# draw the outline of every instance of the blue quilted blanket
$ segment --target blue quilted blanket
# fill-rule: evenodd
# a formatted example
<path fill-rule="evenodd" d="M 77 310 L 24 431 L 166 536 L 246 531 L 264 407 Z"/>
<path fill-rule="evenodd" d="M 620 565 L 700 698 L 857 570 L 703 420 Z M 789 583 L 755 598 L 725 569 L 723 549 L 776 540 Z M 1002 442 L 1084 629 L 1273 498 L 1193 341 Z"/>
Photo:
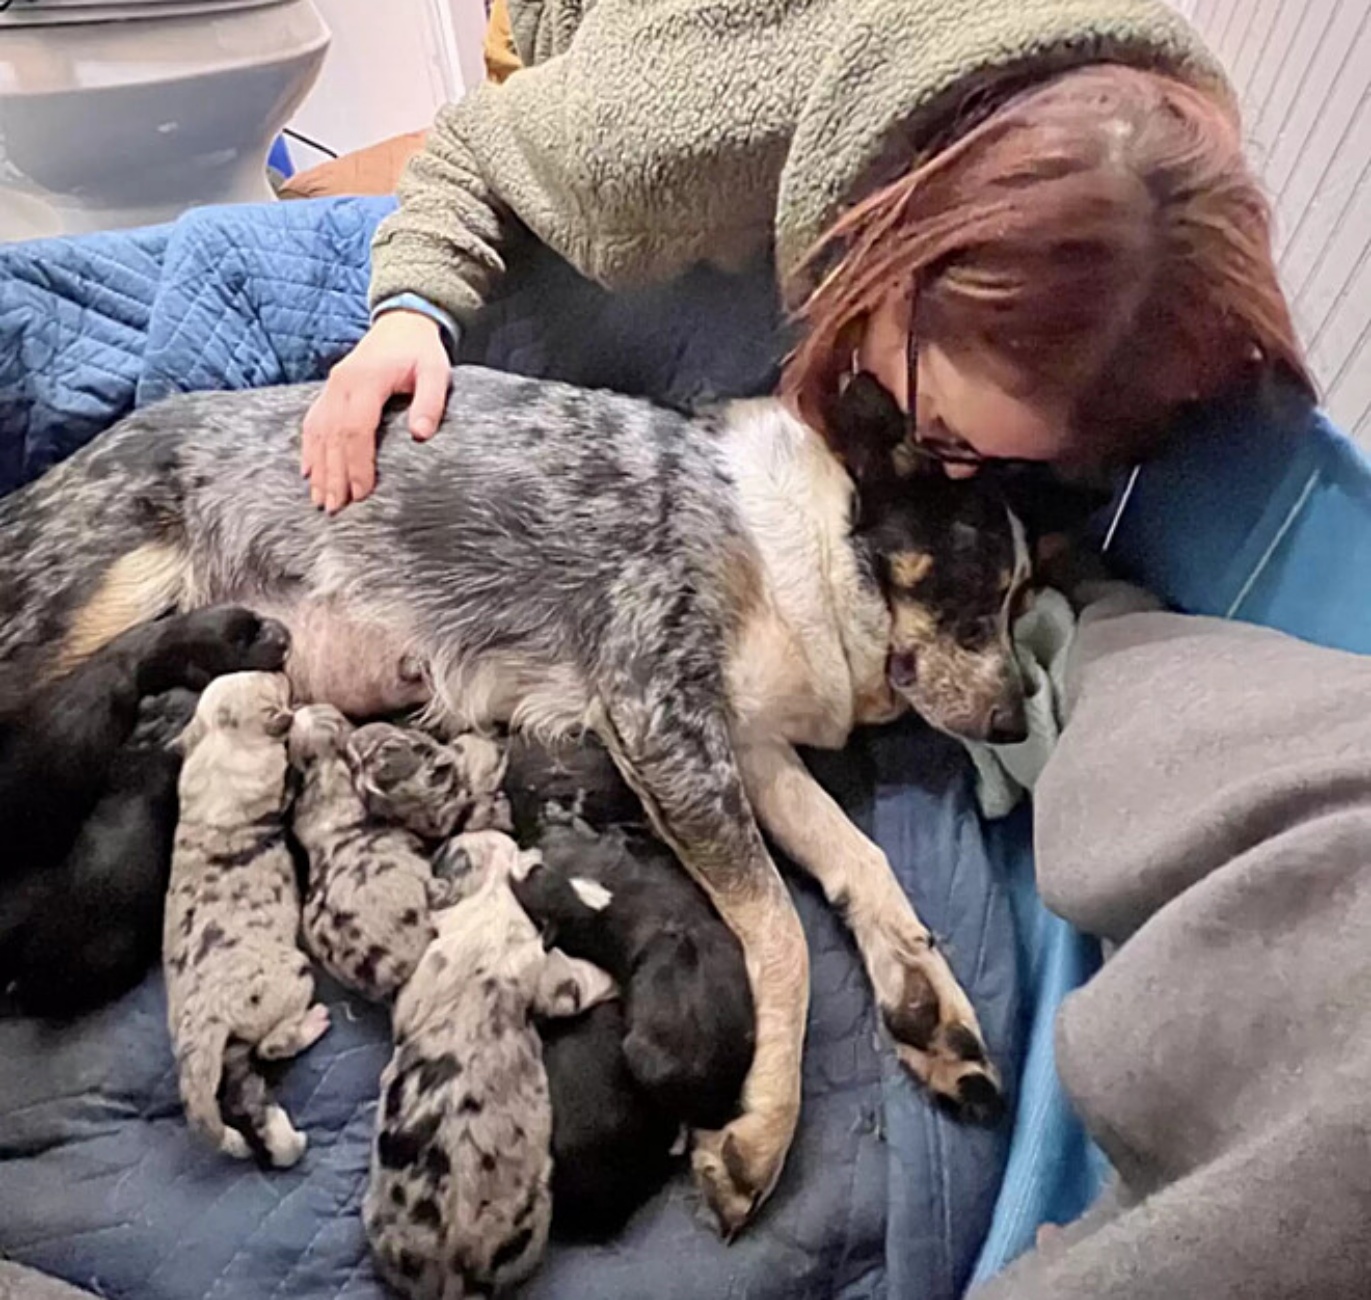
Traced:
<path fill-rule="evenodd" d="M 694 1298 L 957 1297 L 978 1265 L 983 1273 L 1022 1247 L 1043 1212 L 1070 1213 L 1090 1191 L 1079 1140 L 1052 1085 L 1048 1021 L 1056 992 L 1081 977 L 1081 955 L 1032 895 L 1027 817 L 986 829 L 976 815 L 962 752 L 913 725 L 859 738 L 845 753 L 816 762 L 822 778 L 887 852 L 924 918 L 942 937 L 1014 1088 L 1021 1063 L 1033 1082 L 1020 1109 L 1009 1188 L 1001 1188 L 1011 1134 L 963 1129 L 944 1119 L 900 1074 L 878 1030 L 863 973 L 843 929 L 804 886 L 797 892 L 815 958 L 802 1130 L 776 1195 L 756 1227 L 727 1249 L 701 1225 L 685 1178 L 644 1210 L 612 1247 L 555 1250 L 528 1293 L 540 1297 Z M 109 1296 L 138 1300 L 253 1300 L 268 1296 L 378 1298 L 357 1218 L 378 1074 L 388 1051 L 385 1018 L 333 989 L 334 1029 L 284 1075 L 283 1094 L 313 1143 L 300 1168 L 268 1177 L 205 1152 L 190 1140 L 179 1116 L 156 976 L 119 1004 L 69 1029 L 0 1021 L 0 1251 Z M 237 388 L 316 377 L 364 330 L 368 236 L 390 200 L 334 200 L 193 213 L 171 226 L 147 231 L 0 247 L 0 491 L 32 478 L 127 410 L 178 388 Z M 767 389 L 781 348 L 770 276 L 695 271 L 676 284 L 612 298 L 533 246 L 520 253 L 504 293 L 463 341 L 467 359 L 684 402 Z"/>

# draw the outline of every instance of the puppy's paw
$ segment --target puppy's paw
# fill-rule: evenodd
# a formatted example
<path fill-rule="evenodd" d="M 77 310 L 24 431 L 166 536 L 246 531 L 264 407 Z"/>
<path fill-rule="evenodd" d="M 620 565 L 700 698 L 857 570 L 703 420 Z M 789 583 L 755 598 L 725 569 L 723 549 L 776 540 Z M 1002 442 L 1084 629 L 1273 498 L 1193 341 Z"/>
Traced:
<path fill-rule="evenodd" d="M 793 1125 L 776 1125 L 756 1112 L 742 1115 L 720 1131 L 695 1133 L 691 1159 L 695 1183 L 714 1217 L 719 1234 L 727 1241 L 732 1240 L 747 1224 L 773 1189 L 782 1169 Z M 778 1141 L 776 1134 L 783 1129 L 786 1135 Z"/>
<path fill-rule="evenodd" d="M 307 1135 L 294 1127 L 287 1112 L 277 1104 L 268 1108 L 263 1137 L 273 1167 L 282 1169 L 292 1167 L 301 1159 L 308 1145 Z"/>
<path fill-rule="evenodd" d="M 256 1049 L 257 1055 L 264 1059 L 282 1059 L 295 1056 L 309 1048 L 329 1029 L 331 1021 L 328 1007 L 321 1003 L 314 1003 L 303 1015 L 280 1023 L 260 1041 Z"/>
<path fill-rule="evenodd" d="M 220 1151 L 231 1158 L 239 1160 L 250 1159 L 252 1154 L 248 1145 L 242 1134 L 231 1128 L 225 1128 L 219 1147 Z"/>

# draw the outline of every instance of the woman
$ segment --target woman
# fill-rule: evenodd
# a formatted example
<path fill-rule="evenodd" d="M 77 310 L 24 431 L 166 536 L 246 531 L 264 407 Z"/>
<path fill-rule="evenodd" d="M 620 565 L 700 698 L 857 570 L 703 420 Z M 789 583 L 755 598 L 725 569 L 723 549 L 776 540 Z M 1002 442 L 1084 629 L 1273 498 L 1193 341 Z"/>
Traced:
<path fill-rule="evenodd" d="M 511 236 L 522 223 L 584 273 L 611 287 L 669 277 L 701 260 L 740 265 L 770 250 L 781 285 L 809 331 L 787 367 L 784 391 L 820 427 L 829 401 L 854 365 L 872 370 L 912 411 L 918 438 L 962 473 L 986 457 L 1088 462 L 1137 456 L 1183 405 L 1234 385 L 1252 368 L 1277 367 L 1309 382 L 1270 255 L 1268 211 L 1245 160 L 1227 84 L 1193 33 L 1161 0 L 714 0 L 601 0 L 582 16 L 581 0 L 509 1 L 513 33 L 527 67 L 500 86 L 487 85 L 443 112 L 401 186 L 401 209 L 379 230 L 374 247 L 372 329 L 335 371 L 306 423 L 302 462 L 315 502 L 333 511 L 372 490 L 378 413 L 393 393 L 413 393 L 409 427 L 417 439 L 432 435 L 446 393 L 449 347 L 495 286 Z"/>

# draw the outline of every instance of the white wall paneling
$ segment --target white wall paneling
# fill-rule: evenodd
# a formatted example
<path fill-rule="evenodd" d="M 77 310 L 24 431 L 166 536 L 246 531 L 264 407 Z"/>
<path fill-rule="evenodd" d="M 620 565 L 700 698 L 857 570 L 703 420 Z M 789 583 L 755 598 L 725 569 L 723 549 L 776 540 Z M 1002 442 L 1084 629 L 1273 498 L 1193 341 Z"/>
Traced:
<path fill-rule="evenodd" d="M 1276 209 L 1278 264 L 1333 419 L 1371 448 L 1371 0 L 1175 0 L 1223 60 L 1241 93 L 1251 153 L 1269 188 Z"/>
<path fill-rule="evenodd" d="M 485 18 L 483 0 L 314 0 L 334 37 L 318 82 L 290 125 L 340 153 L 360 148 L 401 133 L 426 128 L 441 105 L 459 98 L 483 76 L 482 45 Z M 291 143 L 298 165 L 310 165 L 321 160 L 305 147 Z"/>

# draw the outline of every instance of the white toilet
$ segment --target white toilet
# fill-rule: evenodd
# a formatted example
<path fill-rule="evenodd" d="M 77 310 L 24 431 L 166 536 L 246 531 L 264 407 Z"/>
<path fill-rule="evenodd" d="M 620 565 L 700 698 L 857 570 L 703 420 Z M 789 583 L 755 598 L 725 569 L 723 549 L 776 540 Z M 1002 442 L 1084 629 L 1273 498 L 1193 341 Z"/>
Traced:
<path fill-rule="evenodd" d="M 11 0 L 0 0 L 0 241 L 166 222 L 193 205 L 271 199 L 265 162 L 274 138 L 310 90 L 330 43 L 328 30 L 310 0 Z"/>

